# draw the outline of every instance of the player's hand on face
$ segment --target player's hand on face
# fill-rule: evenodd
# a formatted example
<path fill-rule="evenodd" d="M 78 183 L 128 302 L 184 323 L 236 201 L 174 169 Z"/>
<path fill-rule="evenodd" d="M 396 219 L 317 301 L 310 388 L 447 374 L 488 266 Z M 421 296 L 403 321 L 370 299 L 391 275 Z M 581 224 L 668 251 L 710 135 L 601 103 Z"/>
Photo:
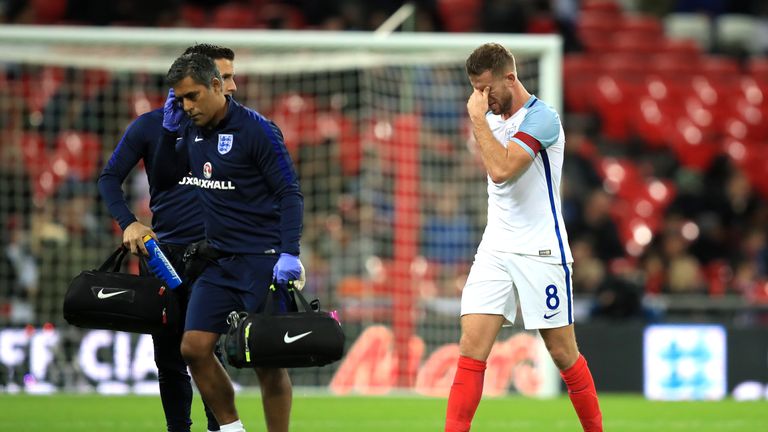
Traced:
<path fill-rule="evenodd" d="M 163 109 L 163 117 L 162 124 L 163 128 L 170 132 L 177 132 L 180 126 L 181 121 L 184 115 L 184 111 L 176 99 L 174 90 L 170 87 Z"/>
<path fill-rule="evenodd" d="M 148 234 L 156 240 L 157 240 L 156 234 L 148 227 L 137 221 L 135 221 L 128 226 L 124 231 L 123 236 L 123 243 L 125 247 L 130 248 L 131 253 L 137 255 L 142 254 L 146 256 L 149 255 L 144 244 L 143 237 Z"/>
<path fill-rule="evenodd" d="M 470 96 L 467 103 L 467 108 L 470 119 L 474 120 L 485 119 L 485 114 L 489 111 L 488 96 L 490 92 L 490 87 L 487 87 L 482 91 L 475 89 Z"/>

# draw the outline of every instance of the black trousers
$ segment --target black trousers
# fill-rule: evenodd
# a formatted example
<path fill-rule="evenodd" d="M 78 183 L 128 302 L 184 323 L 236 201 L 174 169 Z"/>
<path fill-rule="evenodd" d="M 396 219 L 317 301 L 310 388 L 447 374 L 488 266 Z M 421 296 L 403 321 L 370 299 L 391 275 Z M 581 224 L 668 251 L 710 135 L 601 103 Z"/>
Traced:
<path fill-rule="evenodd" d="M 184 276 L 185 263 L 183 261 L 185 246 L 166 244 L 161 244 L 161 248 L 184 282 L 175 291 L 180 303 L 180 309 L 182 314 L 178 331 L 152 335 L 153 339 L 155 362 L 158 369 L 158 376 L 161 400 L 166 419 L 167 428 L 168 432 L 189 432 L 192 423 L 191 416 L 191 406 L 193 394 L 190 376 L 180 351 L 180 346 L 183 334 L 183 328 L 192 281 L 187 281 Z M 205 411 L 208 423 L 208 430 L 214 431 L 219 429 L 219 425 L 210 409 L 204 404 Z M 222 361 L 221 355 L 217 348 L 217 357 Z M 145 268 L 141 272 L 148 272 Z"/>

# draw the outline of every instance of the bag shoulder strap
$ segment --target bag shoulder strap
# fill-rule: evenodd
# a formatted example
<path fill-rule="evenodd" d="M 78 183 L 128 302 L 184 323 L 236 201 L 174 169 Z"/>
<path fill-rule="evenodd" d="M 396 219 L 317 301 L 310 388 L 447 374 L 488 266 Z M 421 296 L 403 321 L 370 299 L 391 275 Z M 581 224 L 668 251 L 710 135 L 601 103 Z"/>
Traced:
<path fill-rule="evenodd" d="M 306 312 L 319 312 L 320 308 L 319 301 L 315 300 L 309 303 L 300 291 L 290 286 L 289 291 L 293 296 L 298 299 Z M 274 280 L 273 283 L 269 285 L 267 297 L 265 300 L 265 307 L 261 313 L 265 315 L 274 315 L 274 296 L 277 295 L 277 288 L 276 283 Z"/>
<path fill-rule="evenodd" d="M 303 295 L 300 290 L 291 287 L 290 292 L 294 294 L 294 297 L 298 299 L 304 308 L 306 312 L 316 311 L 319 310 L 319 301 L 317 309 L 313 308 Z"/>
<path fill-rule="evenodd" d="M 98 271 L 106 271 L 117 272 L 121 269 L 122 262 L 127 253 L 128 249 L 121 245 L 117 250 L 110 255 L 107 259 L 98 269 Z"/>

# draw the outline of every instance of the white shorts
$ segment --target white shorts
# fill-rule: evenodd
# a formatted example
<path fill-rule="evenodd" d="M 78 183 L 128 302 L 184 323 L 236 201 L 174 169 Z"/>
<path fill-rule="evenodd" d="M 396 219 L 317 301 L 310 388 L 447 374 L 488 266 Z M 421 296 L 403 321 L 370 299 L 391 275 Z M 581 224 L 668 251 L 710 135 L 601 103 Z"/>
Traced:
<path fill-rule="evenodd" d="M 572 264 L 557 264 L 531 256 L 505 252 L 491 252 L 480 249 L 477 253 L 462 294 L 461 305 L 461 315 L 480 314 L 503 315 L 510 323 L 514 323 L 517 311 L 516 290 L 522 314 L 525 329 L 555 328 L 573 324 L 572 273 Z"/>

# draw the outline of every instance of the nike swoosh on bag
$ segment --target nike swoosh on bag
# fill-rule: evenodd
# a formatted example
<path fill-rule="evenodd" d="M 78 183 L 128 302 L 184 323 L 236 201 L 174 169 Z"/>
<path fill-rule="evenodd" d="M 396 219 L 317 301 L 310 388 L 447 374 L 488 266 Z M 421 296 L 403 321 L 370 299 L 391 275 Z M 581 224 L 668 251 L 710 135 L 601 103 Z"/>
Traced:
<path fill-rule="evenodd" d="M 289 336 L 289 332 L 286 332 L 284 336 L 284 341 L 287 345 L 307 336 L 313 332 L 311 331 L 308 332 L 304 333 L 294 336 Z"/>
<path fill-rule="evenodd" d="M 110 293 L 104 293 L 104 289 L 102 289 L 97 293 L 97 297 L 100 299 L 105 299 L 119 295 L 128 292 L 127 290 L 123 290 Z"/>

